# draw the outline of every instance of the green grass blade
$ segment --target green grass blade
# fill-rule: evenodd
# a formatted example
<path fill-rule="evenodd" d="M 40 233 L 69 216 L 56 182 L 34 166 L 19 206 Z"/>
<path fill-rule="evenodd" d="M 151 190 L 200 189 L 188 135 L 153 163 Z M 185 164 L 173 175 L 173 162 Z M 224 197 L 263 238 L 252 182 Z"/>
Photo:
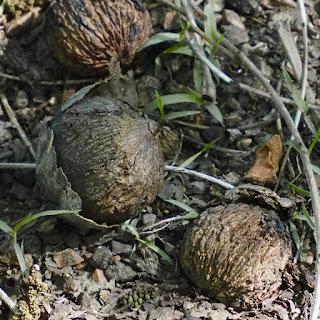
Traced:
<path fill-rule="evenodd" d="M 296 225 L 291 221 L 289 221 L 289 225 L 291 234 L 295 244 L 298 252 L 300 252 L 302 245 L 298 231 Z"/>
<path fill-rule="evenodd" d="M 199 105 L 203 104 L 203 100 L 201 96 L 197 95 L 194 93 L 178 93 L 180 94 L 175 94 L 165 95 L 161 96 L 164 105 L 169 105 L 183 103 L 194 103 L 198 105 Z M 153 111 L 157 109 L 157 104 L 155 98 L 149 105 L 148 104 L 144 110 L 145 114 Z"/>
<path fill-rule="evenodd" d="M 162 100 L 162 98 L 157 91 L 155 91 L 156 101 L 160 114 L 160 118 L 162 121 L 165 115 L 164 108 L 163 98 Z"/>
<path fill-rule="evenodd" d="M 180 35 L 176 33 L 164 32 L 162 33 L 158 33 L 153 36 L 139 48 L 139 52 L 140 51 L 148 47 L 156 45 L 164 42 L 171 41 L 180 41 Z"/>
<path fill-rule="evenodd" d="M 300 93 L 298 89 L 291 78 L 289 74 L 284 67 L 282 70 L 283 77 L 285 81 L 287 87 L 289 91 L 292 98 L 296 104 L 298 108 L 302 113 L 306 113 L 308 110 L 309 109 L 307 104 L 302 98 Z"/>
<path fill-rule="evenodd" d="M 207 18 L 205 19 L 204 26 L 205 33 L 212 39 L 215 40 L 217 36 L 216 37 L 217 32 L 216 19 L 214 10 L 213 6 L 212 1 L 208 1 L 204 8 L 204 14 L 205 14 Z"/>
<path fill-rule="evenodd" d="M 189 46 L 182 42 L 178 42 L 180 43 L 175 44 L 169 48 L 163 51 L 160 55 L 161 56 L 167 55 L 170 54 L 180 54 L 185 55 L 191 57 L 195 56 L 194 55 L 193 51 L 191 50 Z"/>
<path fill-rule="evenodd" d="M 320 128 L 319 128 L 316 133 L 308 149 L 308 155 L 310 156 L 315 146 L 318 142 L 320 138 Z"/>
<path fill-rule="evenodd" d="M 169 265 L 173 265 L 173 259 L 163 250 L 157 246 L 153 243 L 149 241 L 141 239 L 137 240 L 142 244 L 148 247 L 162 257 Z"/>
<path fill-rule="evenodd" d="M 188 205 L 180 201 L 173 199 L 167 199 L 169 200 L 165 200 L 165 201 L 174 205 L 188 212 L 192 212 L 193 210 L 195 213 L 195 210 L 193 209 Z"/>
<path fill-rule="evenodd" d="M 292 183 L 289 183 L 288 185 L 291 190 L 304 197 L 310 197 L 310 192 Z"/>
<path fill-rule="evenodd" d="M 27 269 L 26 266 L 23 253 L 21 248 L 19 244 L 15 241 L 14 241 L 13 245 L 17 259 L 18 262 L 20 267 L 21 272 L 24 273 L 26 270 Z"/>
<path fill-rule="evenodd" d="M 31 214 L 19 220 L 16 224 L 13 229 L 13 233 L 15 234 L 19 232 L 21 229 L 22 228 L 30 223 L 35 220 L 42 217 L 48 216 L 52 216 L 64 214 L 74 214 L 79 212 L 79 210 L 49 210 L 34 214 Z"/>
<path fill-rule="evenodd" d="M 206 108 L 213 117 L 224 127 L 223 116 L 220 110 L 215 103 L 211 103 L 205 106 Z"/>
<path fill-rule="evenodd" d="M 187 159 L 182 163 L 178 166 L 184 168 L 188 166 L 192 163 L 200 156 L 204 153 L 204 150 L 201 150 L 201 151 L 193 155 Z"/>
<path fill-rule="evenodd" d="M 136 228 L 131 225 L 128 223 L 123 223 L 122 225 L 122 229 L 128 231 L 136 240 L 140 240 L 140 236 Z"/>
<path fill-rule="evenodd" d="M 169 113 L 164 116 L 163 119 L 164 120 L 166 121 L 180 118 L 188 116 L 190 116 L 201 113 L 201 111 L 195 111 L 189 110 L 191 111 L 185 110 L 187 111 L 183 111 L 173 112 Z"/>
<path fill-rule="evenodd" d="M 202 91 L 203 81 L 202 66 L 199 60 L 197 59 L 194 60 L 193 73 L 193 79 L 194 87 L 197 92 L 201 92 Z"/>
<path fill-rule="evenodd" d="M 191 211 L 189 212 L 184 215 L 183 216 L 184 219 L 189 220 L 193 220 L 198 218 L 199 216 L 199 214 L 195 211 Z"/>
<path fill-rule="evenodd" d="M 298 220 L 305 221 L 312 230 L 315 230 L 316 225 L 315 224 L 315 218 L 309 214 L 309 212 L 304 208 L 300 211 L 302 212 L 295 212 L 292 217 L 292 220 Z"/>
<path fill-rule="evenodd" d="M 1 220 L 0 221 L 0 230 L 4 232 L 9 235 L 12 235 L 13 233 L 13 229 L 5 222 Z"/>

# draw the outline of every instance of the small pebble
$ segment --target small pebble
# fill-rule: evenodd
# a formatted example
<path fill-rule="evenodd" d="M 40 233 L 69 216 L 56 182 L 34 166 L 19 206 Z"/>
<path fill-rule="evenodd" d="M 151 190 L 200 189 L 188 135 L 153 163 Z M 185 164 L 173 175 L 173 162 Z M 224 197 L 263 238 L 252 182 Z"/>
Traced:
<path fill-rule="evenodd" d="M 112 240 L 111 245 L 112 249 L 112 253 L 115 255 L 124 254 L 130 254 L 132 250 L 132 245 L 130 244 L 125 244 L 121 242 L 114 240 Z"/>
<path fill-rule="evenodd" d="M 99 269 L 95 269 L 92 274 L 92 278 L 96 283 L 101 284 L 101 285 L 106 283 L 107 281 L 107 280 L 104 274 L 103 270 Z"/>
<path fill-rule="evenodd" d="M 125 264 L 121 262 L 119 262 L 115 265 L 110 265 L 105 271 L 106 276 L 108 280 L 115 279 L 116 282 L 125 282 L 133 280 L 138 275 L 136 271 L 133 270 L 130 266 Z"/>
<path fill-rule="evenodd" d="M 107 247 L 103 246 L 98 246 L 95 250 L 93 255 L 89 261 L 90 265 L 95 268 L 103 270 L 107 268 L 107 267 L 111 262 L 112 255 L 110 251 Z"/>
<path fill-rule="evenodd" d="M 77 251 L 70 249 L 66 249 L 64 250 L 54 254 L 53 256 L 53 260 L 54 260 L 58 268 L 63 268 L 67 266 L 74 266 L 84 261 L 84 260 Z"/>
<path fill-rule="evenodd" d="M 149 225 L 153 224 L 157 221 L 157 217 L 156 215 L 151 213 L 147 213 L 142 216 L 142 220 L 144 225 Z"/>

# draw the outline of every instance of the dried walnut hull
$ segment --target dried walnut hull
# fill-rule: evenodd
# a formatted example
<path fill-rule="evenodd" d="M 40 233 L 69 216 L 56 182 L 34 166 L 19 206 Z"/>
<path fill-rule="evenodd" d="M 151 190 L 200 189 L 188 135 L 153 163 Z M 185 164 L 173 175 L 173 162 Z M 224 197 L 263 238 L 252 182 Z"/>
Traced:
<path fill-rule="evenodd" d="M 112 98 L 104 93 L 99 95 L 96 91 L 93 96 L 89 95 L 77 102 L 55 119 L 52 125 L 54 133 L 54 145 L 57 153 L 58 161 L 71 184 L 73 190 L 77 192 L 82 200 L 83 215 L 98 222 L 116 223 L 127 219 L 133 216 L 146 205 L 153 202 L 162 184 L 163 176 L 163 157 L 159 146 L 157 134 L 158 127 L 154 121 L 143 118 L 125 104 Z"/>
<path fill-rule="evenodd" d="M 282 222 L 274 211 L 268 211 L 256 206 L 251 206 L 244 204 L 231 204 L 225 207 L 221 206 L 208 209 L 186 234 L 180 258 L 185 274 L 212 297 L 226 303 L 243 307 L 252 307 L 275 295 L 282 281 L 282 273 L 291 255 L 291 244 Z"/>
<path fill-rule="evenodd" d="M 57 59 L 63 64 L 69 67 L 75 72 L 81 74 L 105 74 L 112 63 L 119 61 L 123 64 L 127 64 L 131 63 L 138 48 L 149 38 L 151 31 L 151 20 L 149 14 L 138 0 L 56 0 L 52 4 L 52 6 L 47 18 L 47 40 Z"/>

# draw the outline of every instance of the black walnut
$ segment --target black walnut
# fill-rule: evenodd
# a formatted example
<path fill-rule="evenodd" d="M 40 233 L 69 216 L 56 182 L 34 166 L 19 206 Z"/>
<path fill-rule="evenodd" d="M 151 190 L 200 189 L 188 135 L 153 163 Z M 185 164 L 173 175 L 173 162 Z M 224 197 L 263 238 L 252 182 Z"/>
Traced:
<path fill-rule="evenodd" d="M 73 104 L 69 106 L 54 118 L 51 125 L 54 133 L 54 145 L 57 155 L 58 163 L 71 184 L 73 190 L 78 193 L 82 201 L 83 215 L 97 222 L 115 223 L 123 221 L 133 216 L 146 205 L 152 203 L 161 187 L 163 179 L 163 156 L 159 145 L 158 136 L 159 128 L 157 123 L 152 120 L 144 118 L 124 103 L 111 97 L 104 89 L 104 85 L 98 85 L 79 101 L 75 99 Z"/>
<path fill-rule="evenodd" d="M 139 0 L 103 0 L 99 1 L 91 0 L 54 0 L 49 11 L 47 18 L 47 41 L 57 59 L 62 63 L 78 74 L 106 74 L 115 62 L 119 62 L 122 64 L 130 64 L 134 57 L 138 48 L 149 38 L 152 26 L 150 16 Z"/>
<path fill-rule="evenodd" d="M 291 255 L 291 246 L 290 239 L 282 222 L 274 211 L 255 206 L 240 203 L 211 208 L 205 211 L 194 225 L 186 234 L 180 256 L 180 261 L 186 275 L 197 285 L 208 293 L 212 297 L 220 301 L 239 307 L 251 307 L 256 306 L 264 300 L 274 296 L 282 282 L 282 274 Z"/>

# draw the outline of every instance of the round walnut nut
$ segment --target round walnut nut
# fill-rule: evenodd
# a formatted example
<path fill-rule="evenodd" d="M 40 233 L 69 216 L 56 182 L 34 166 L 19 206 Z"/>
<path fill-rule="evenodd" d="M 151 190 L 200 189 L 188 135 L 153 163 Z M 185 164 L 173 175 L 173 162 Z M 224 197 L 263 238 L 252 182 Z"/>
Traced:
<path fill-rule="evenodd" d="M 186 275 L 213 298 L 235 306 L 249 307 L 254 306 L 271 297 L 276 293 L 282 281 L 282 273 L 291 255 L 291 245 L 290 238 L 277 214 L 273 211 L 264 209 L 260 207 L 240 203 L 216 207 L 206 210 L 195 224 L 186 234 L 181 252 L 180 261 Z"/>
<path fill-rule="evenodd" d="M 93 0 L 54 0 L 50 9 L 47 19 L 47 41 L 57 59 L 75 72 L 81 74 L 106 74 L 113 63 L 118 62 L 125 64 L 131 63 L 138 48 L 149 38 L 152 26 L 150 16 L 139 0 L 103 0 L 99 1 Z"/>
<path fill-rule="evenodd" d="M 104 86 L 100 85 L 78 101 L 55 117 L 51 125 L 54 133 L 54 145 L 59 165 L 71 184 L 72 189 L 77 192 L 82 201 L 82 208 L 84 216 L 98 222 L 115 223 L 123 221 L 133 216 L 146 205 L 153 202 L 162 185 L 163 177 L 163 156 L 159 145 L 158 136 L 159 127 L 155 121 L 144 118 L 134 111 L 126 104 L 113 98 L 104 90 Z"/>

